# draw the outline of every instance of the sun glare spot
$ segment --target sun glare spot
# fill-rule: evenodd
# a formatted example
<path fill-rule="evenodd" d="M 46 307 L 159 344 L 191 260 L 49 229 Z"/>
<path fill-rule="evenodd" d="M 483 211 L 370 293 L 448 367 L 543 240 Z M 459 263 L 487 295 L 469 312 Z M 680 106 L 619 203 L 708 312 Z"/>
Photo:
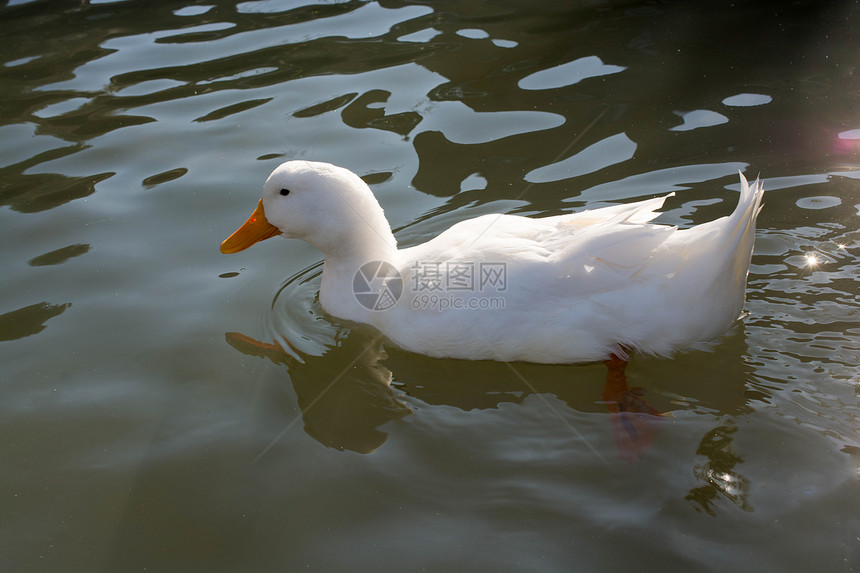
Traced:
<path fill-rule="evenodd" d="M 820 265 L 820 261 L 818 257 L 815 253 L 809 253 L 805 255 L 806 262 L 806 266 L 810 267 L 814 267 Z"/>

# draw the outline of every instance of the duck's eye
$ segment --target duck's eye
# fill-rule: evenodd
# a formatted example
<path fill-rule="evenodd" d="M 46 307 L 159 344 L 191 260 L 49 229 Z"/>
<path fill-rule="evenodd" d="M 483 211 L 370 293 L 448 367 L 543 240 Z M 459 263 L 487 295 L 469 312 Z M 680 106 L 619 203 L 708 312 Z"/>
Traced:
<path fill-rule="evenodd" d="M 281 196 L 285 196 L 289 195 L 290 191 L 289 189 L 283 188 L 280 190 L 280 194 Z"/>

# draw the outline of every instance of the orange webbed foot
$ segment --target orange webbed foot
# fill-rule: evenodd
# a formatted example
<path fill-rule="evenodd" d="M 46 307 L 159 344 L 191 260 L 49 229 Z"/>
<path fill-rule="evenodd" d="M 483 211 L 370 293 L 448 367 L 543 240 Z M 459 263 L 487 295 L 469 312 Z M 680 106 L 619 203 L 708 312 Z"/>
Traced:
<path fill-rule="evenodd" d="M 658 430 L 657 424 L 663 414 L 648 404 L 644 399 L 645 391 L 641 388 L 630 388 L 627 382 L 625 371 L 628 362 L 613 353 L 605 363 L 608 370 L 602 397 L 610 413 L 610 419 L 616 444 L 622 459 L 627 462 L 635 462 L 651 444 Z"/>

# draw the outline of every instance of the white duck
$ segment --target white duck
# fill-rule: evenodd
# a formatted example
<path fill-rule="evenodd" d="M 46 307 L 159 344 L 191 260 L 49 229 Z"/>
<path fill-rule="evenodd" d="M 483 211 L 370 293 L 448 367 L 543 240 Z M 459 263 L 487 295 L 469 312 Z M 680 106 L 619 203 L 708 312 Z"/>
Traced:
<path fill-rule="evenodd" d="M 407 350 L 436 357 L 553 363 L 570 363 L 626 359 L 629 351 L 666 356 L 678 350 L 703 346 L 723 334 L 741 314 L 759 207 L 764 190 L 757 180 L 751 187 L 741 173 L 740 201 L 731 215 L 686 230 L 652 223 L 667 196 L 565 215 L 534 219 L 509 215 L 487 215 L 463 221 L 424 244 L 399 250 L 383 211 L 370 189 L 356 174 L 334 165 L 299 160 L 282 163 L 266 180 L 260 202 L 251 217 L 220 246 L 223 253 L 234 253 L 278 234 L 307 241 L 325 254 L 320 294 L 322 309 L 336 317 L 374 326 L 395 345 Z"/>

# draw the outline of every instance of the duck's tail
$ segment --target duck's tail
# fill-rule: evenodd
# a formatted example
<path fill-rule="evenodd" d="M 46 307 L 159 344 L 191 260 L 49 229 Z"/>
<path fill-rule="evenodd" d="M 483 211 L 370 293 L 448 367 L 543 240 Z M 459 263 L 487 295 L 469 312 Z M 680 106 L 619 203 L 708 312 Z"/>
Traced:
<path fill-rule="evenodd" d="M 654 319 L 649 323 L 650 333 L 646 339 L 625 341 L 627 345 L 641 351 L 661 355 L 668 355 L 681 348 L 707 348 L 707 342 L 719 339 L 743 313 L 746 285 L 755 237 L 756 218 L 760 210 L 763 193 L 762 183 L 757 179 L 751 184 L 740 174 L 741 190 L 737 206 L 731 214 L 687 229 L 676 231 L 670 239 L 672 252 L 681 253 L 681 262 L 674 272 L 664 273 L 671 279 L 664 283 L 663 293 L 661 334 L 655 337 Z"/>
<path fill-rule="evenodd" d="M 764 192 L 763 185 L 758 176 L 751 186 L 744 175 L 739 171 L 741 189 L 738 204 L 734 211 L 729 217 L 729 223 L 726 230 L 729 235 L 724 239 L 728 252 L 733 253 L 732 275 L 745 284 L 749 268 L 755 235 L 756 219 L 761 209 L 761 203 Z"/>
<path fill-rule="evenodd" d="M 754 229 L 756 218 L 761 209 L 761 202 L 764 192 L 763 185 L 758 176 L 751 186 L 741 171 L 739 173 L 741 188 L 740 198 L 736 209 L 730 217 L 738 222 L 744 222 L 745 224 L 741 226 L 745 229 L 750 227 Z"/>
<path fill-rule="evenodd" d="M 742 173 L 739 173 L 741 188 L 738 204 L 733 213 L 726 218 L 712 223 L 717 231 L 709 237 L 716 250 L 711 250 L 711 261 L 708 270 L 703 272 L 700 278 L 707 281 L 702 293 L 715 313 L 712 319 L 712 327 L 716 330 L 725 330 L 742 314 L 744 303 L 747 280 L 755 238 L 756 218 L 761 209 L 761 203 L 764 191 L 762 183 L 758 178 L 750 185 Z"/>

